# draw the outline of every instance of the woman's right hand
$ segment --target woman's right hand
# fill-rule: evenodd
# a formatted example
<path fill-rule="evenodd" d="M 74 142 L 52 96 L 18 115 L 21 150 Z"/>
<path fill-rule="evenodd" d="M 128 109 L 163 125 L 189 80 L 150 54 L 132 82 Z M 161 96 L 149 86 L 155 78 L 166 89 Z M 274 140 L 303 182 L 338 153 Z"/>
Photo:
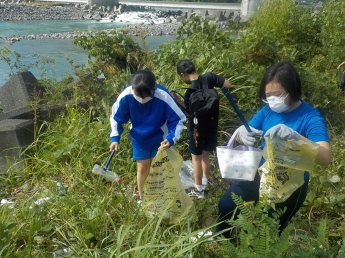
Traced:
<path fill-rule="evenodd" d="M 118 149 L 119 143 L 117 142 L 112 142 L 109 147 L 110 151 L 110 152 L 114 150 L 117 151 Z"/>
<path fill-rule="evenodd" d="M 251 132 L 248 132 L 244 125 L 243 125 L 239 127 L 236 139 L 238 142 L 247 146 L 254 146 L 256 139 L 262 135 L 262 131 L 256 129 L 250 126 Z"/>

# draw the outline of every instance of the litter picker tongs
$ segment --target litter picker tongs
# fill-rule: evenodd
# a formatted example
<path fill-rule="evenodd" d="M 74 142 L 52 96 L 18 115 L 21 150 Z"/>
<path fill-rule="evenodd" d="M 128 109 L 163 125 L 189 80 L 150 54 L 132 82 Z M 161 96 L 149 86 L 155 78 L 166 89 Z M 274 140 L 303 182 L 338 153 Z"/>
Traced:
<path fill-rule="evenodd" d="M 248 132 L 252 132 L 245 117 L 244 116 L 236 103 L 236 102 L 229 90 L 223 87 L 222 86 L 221 90 L 228 100 L 236 113 L 245 127 Z"/>

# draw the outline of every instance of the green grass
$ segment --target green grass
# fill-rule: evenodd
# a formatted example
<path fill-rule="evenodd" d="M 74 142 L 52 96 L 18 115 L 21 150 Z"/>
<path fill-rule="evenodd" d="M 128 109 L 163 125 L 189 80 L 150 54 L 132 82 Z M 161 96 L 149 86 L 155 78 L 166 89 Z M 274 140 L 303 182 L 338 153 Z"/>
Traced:
<path fill-rule="evenodd" d="M 83 37 L 82 42 L 91 49 L 94 43 L 97 47 L 91 52 L 90 67 L 78 71 L 79 82 L 68 78 L 60 82 L 41 82 L 46 88 L 43 103 L 48 106 L 58 99 L 67 106 L 65 111 L 52 122 L 47 122 L 42 125 L 36 124 L 35 142 L 24 151 L 24 163 L 20 170 L 13 168 L 0 176 L 0 197 L 15 202 L 13 209 L 6 205 L 0 207 L 0 257 L 46 257 L 63 248 L 71 248 L 73 257 L 267 257 L 343 257 L 345 250 L 345 205 L 345 161 L 344 157 L 345 97 L 338 89 L 334 66 L 344 59 L 344 38 L 342 32 L 344 1 L 329 1 L 322 12 L 315 14 L 295 6 L 292 1 L 280 0 L 267 0 L 271 5 L 246 25 L 230 24 L 230 31 L 241 28 L 242 34 L 233 40 L 229 35 L 197 17 L 184 22 L 175 41 L 162 47 L 154 53 L 144 51 L 135 56 L 137 46 L 131 44 L 119 46 L 113 43 L 122 39 L 131 40 L 122 34 L 89 39 Z M 151 67 L 160 83 L 183 93 L 182 85 L 175 70 L 176 61 L 182 58 L 189 58 L 195 61 L 200 73 L 211 71 L 224 75 L 236 86 L 233 92 L 241 109 L 249 119 L 261 105 L 256 94 L 262 76 L 266 67 L 276 60 L 287 58 L 296 64 L 302 76 L 303 98 L 321 110 L 324 116 L 330 133 L 333 156 L 333 163 L 327 167 L 317 166 L 311 175 L 307 199 L 304 205 L 291 221 L 289 229 L 280 236 L 277 232 L 277 224 L 262 211 L 262 206 L 240 205 L 245 213 L 239 221 L 231 221 L 234 239 L 209 242 L 205 237 L 194 242 L 190 240 L 200 232 L 212 229 L 216 223 L 218 201 L 226 187 L 226 182 L 220 178 L 216 158 L 212 155 L 212 183 L 207 198 L 196 202 L 196 218 L 177 225 L 167 225 L 162 222 L 162 214 L 149 220 L 132 198 L 136 185 L 136 167 L 131 158 L 131 147 L 127 125 L 118 152 L 111 163 L 110 170 L 119 174 L 125 180 L 120 184 L 110 184 L 90 172 L 95 164 L 102 164 L 108 156 L 109 111 L 116 97 L 128 83 L 133 68 Z M 241 123 L 225 99 L 221 97 L 219 144 L 225 145 L 231 133 Z M 189 159 L 186 141 L 181 140 L 177 147 L 184 159 Z M 64 196 L 59 196 L 57 181 L 62 181 L 67 190 Z M 103 85 L 95 80 L 101 69 L 107 77 Z M 33 203 L 43 197 L 49 197 L 48 201 L 38 206 Z M 9 52 L 5 51 L 2 60 L 11 64 Z M 68 87 L 71 97 L 61 96 L 61 92 Z M 82 102 L 88 105 L 87 109 L 77 108 L 75 104 Z M 129 60 L 123 68 L 119 66 L 123 60 Z M 112 51 L 102 47 L 104 40 Z M 338 175 L 339 181 L 330 180 Z M 106 56 L 108 61 L 104 61 L 100 56 Z M 187 139 L 185 132 L 181 139 Z"/>

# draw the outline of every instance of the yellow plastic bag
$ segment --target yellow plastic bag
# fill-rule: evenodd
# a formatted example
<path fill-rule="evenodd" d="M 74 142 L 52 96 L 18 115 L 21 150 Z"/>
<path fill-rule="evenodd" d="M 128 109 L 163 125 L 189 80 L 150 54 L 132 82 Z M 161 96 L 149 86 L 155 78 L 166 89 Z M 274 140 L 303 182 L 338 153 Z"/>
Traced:
<path fill-rule="evenodd" d="M 259 169 L 259 172 L 261 176 L 260 187 L 260 199 L 267 201 L 270 203 L 277 203 L 284 202 L 297 189 L 304 184 L 304 172 L 312 170 L 315 163 L 315 159 L 318 152 L 318 144 L 313 143 L 300 140 L 287 140 L 285 141 L 278 138 L 271 139 L 269 138 L 265 138 L 266 142 L 266 147 L 263 155 L 266 161 Z"/>
<path fill-rule="evenodd" d="M 168 224 L 176 224 L 180 222 L 184 219 L 193 215 L 194 211 L 194 207 L 193 202 L 186 193 L 179 178 L 179 172 L 181 168 L 183 160 L 181 156 L 175 148 L 171 146 L 168 150 L 158 151 L 152 162 L 149 174 L 146 180 L 144 188 L 144 193 L 142 206 L 145 213 L 149 218 L 163 213 L 163 221 Z"/>

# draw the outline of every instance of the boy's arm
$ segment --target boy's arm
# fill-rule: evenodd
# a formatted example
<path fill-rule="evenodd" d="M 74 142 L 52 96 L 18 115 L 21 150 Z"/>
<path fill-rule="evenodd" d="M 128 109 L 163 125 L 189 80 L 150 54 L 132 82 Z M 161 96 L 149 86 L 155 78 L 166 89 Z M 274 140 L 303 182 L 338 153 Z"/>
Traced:
<path fill-rule="evenodd" d="M 229 89 L 229 88 L 233 87 L 231 83 L 226 79 L 222 76 L 210 72 L 210 73 L 205 74 L 209 77 L 210 77 L 211 83 L 211 85 L 215 85 L 220 88 L 224 87 L 225 88 Z"/>
<path fill-rule="evenodd" d="M 234 86 L 229 82 L 229 81 L 225 79 L 223 86 L 223 87 L 228 89 Z"/>

